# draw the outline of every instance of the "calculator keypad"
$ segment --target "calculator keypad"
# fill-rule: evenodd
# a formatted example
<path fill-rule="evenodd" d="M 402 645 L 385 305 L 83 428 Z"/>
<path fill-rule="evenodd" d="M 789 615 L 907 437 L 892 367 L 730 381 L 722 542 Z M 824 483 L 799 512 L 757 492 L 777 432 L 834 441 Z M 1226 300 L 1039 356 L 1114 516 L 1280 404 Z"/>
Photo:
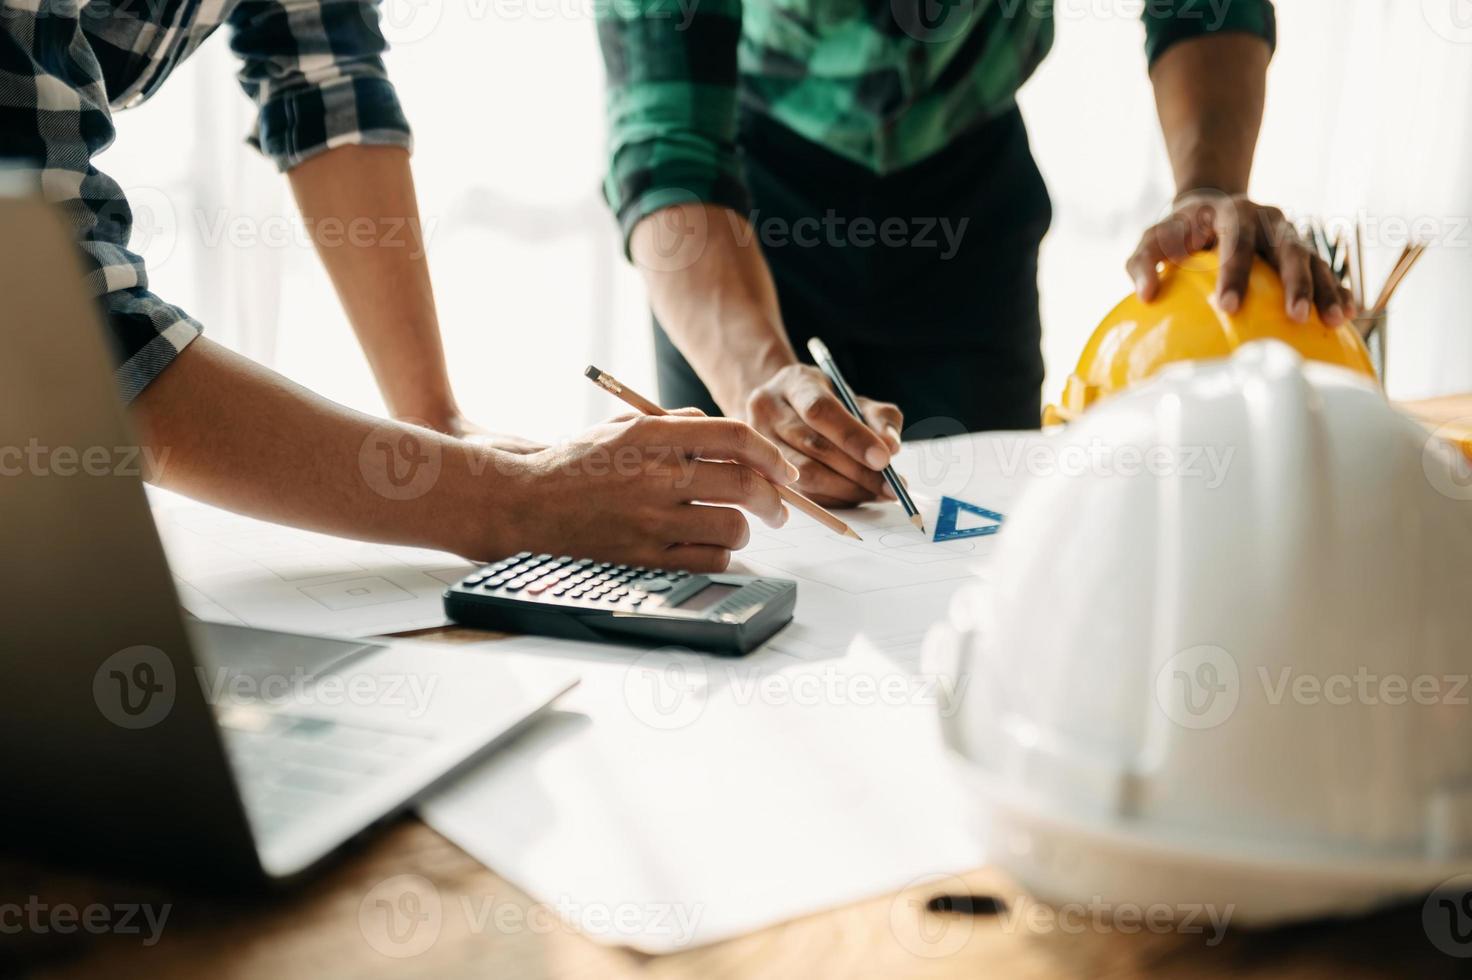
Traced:
<path fill-rule="evenodd" d="M 633 609 L 653 595 L 667 592 L 689 576 L 689 572 L 655 569 L 560 556 L 522 552 L 481 569 L 464 580 L 464 586 L 526 600 L 565 604 Z"/>

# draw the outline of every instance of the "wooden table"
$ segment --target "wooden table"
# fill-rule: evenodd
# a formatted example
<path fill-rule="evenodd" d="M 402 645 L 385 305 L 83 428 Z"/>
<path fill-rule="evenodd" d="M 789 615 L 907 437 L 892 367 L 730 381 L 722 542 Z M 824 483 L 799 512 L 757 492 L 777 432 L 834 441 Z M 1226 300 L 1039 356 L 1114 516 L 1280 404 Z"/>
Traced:
<path fill-rule="evenodd" d="M 14 857 L 0 858 L 0 976 L 21 971 L 57 978 L 180 978 L 467 977 L 524 978 L 721 977 L 952 977 L 1057 978 L 1112 976 L 1441 977 L 1467 976 L 1472 963 L 1441 952 L 1426 932 L 1420 901 L 1364 919 L 1309 924 L 1265 932 L 1233 931 L 1214 944 L 1211 934 L 1152 933 L 1126 920 L 1116 924 L 1087 915 L 1061 919 L 1051 909 L 1034 904 L 1000 873 L 984 868 L 964 877 L 972 893 L 1003 898 L 1013 915 L 972 916 L 925 911 L 933 889 L 918 888 L 798 920 L 716 945 L 656 958 L 598 944 L 564 926 L 548 911 L 414 818 L 405 818 L 304 886 L 268 900 L 251 901 L 61 872 Z M 380 884 L 402 875 L 420 875 L 438 895 L 441 909 L 432 943 L 416 940 L 403 949 L 425 947 L 414 956 L 394 957 L 377 947 L 398 950 L 362 924 L 359 912 Z M 169 912 L 157 944 L 145 946 L 140 934 L 39 931 L 20 923 L 29 902 L 48 911 L 92 909 L 118 923 L 123 906 L 142 904 Z M 1406 406 L 1423 418 L 1438 420 L 1472 416 L 1472 396 Z M 484 635 L 445 629 L 416 637 L 444 642 L 484 639 Z"/>

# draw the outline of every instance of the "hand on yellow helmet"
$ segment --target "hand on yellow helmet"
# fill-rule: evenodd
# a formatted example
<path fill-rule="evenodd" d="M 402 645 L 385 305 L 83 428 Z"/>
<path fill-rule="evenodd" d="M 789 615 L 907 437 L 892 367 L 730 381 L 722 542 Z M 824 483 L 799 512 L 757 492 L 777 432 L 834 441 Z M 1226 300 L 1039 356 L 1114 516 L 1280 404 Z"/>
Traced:
<path fill-rule="evenodd" d="M 1283 282 L 1287 316 L 1296 323 L 1306 323 L 1316 306 L 1324 324 L 1336 328 L 1357 314 L 1351 293 L 1337 282 L 1328 266 L 1301 237 L 1280 209 L 1257 204 L 1244 196 L 1208 191 L 1195 191 L 1179 197 L 1172 214 L 1146 232 L 1127 266 L 1139 297 L 1148 304 L 1158 297 L 1161 285 L 1160 263 L 1179 265 L 1194 253 L 1219 248 L 1222 260 L 1214 299 L 1224 313 L 1234 314 L 1241 308 L 1256 257 L 1260 257 L 1275 269 Z"/>

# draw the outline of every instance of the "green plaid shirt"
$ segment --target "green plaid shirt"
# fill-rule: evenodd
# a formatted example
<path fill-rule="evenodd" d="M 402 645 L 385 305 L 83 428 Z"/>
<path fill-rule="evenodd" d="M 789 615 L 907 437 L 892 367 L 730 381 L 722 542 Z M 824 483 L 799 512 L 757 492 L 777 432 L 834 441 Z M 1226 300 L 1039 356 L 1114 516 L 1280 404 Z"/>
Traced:
<path fill-rule="evenodd" d="M 599 4 L 599 33 L 608 76 L 606 109 L 611 159 L 604 191 L 627 236 L 643 216 L 676 203 L 703 201 L 746 212 L 750 208 L 737 153 L 738 109 L 765 114 L 801 136 L 883 174 L 922 161 L 975 124 L 1012 108 L 1018 90 L 1049 51 L 1054 38 L 1053 0 L 605 0 Z M 1143 0 L 1147 55 L 1151 62 L 1176 41 L 1212 32 L 1249 31 L 1275 43 L 1275 17 L 1271 0 Z"/>

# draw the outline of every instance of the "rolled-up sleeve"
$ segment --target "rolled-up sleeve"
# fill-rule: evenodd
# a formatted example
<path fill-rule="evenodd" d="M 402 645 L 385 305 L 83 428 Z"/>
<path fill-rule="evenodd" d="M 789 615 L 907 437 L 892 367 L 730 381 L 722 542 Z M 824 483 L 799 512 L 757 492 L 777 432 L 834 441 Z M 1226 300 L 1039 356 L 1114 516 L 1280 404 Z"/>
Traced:
<path fill-rule="evenodd" d="M 1144 12 L 1147 56 L 1151 65 L 1168 49 L 1178 42 L 1208 34 L 1223 33 L 1248 33 L 1262 37 L 1274 50 L 1276 45 L 1276 24 L 1275 9 L 1271 0 L 1146 0 Z"/>
<path fill-rule="evenodd" d="M 606 113 L 609 143 L 609 167 L 603 191 L 623 230 L 626 250 L 631 232 L 642 218 L 667 206 L 695 202 L 721 205 L 745 213 L 751 205 L 737 155 L 737 52 L 741 28 L 741 0 L 712 0 L 693 5 L 675 0 L 619 0 L 598 5 L 598 31 L 607 74 Z"/>
<path fill-rule="evenodd" d="M 76 240 L 84 262 L 86 289 L 95 297 L 106 320 L 115 359 L 115 377 L 122 396 L 130 401 L 155 379 L 201 331 L 197 321 L 151 292 L 143 259 L 129 248 L 131 238 L 145 238 L 161 217 L 152 208 L 173 206 L 164 198 L 135 210 L 117 182 L 94 167 L 92 159 L 113 141 L 114 132 L 101 68 L 81 30 L 78 5 L 7 5 L 0 21 L 0 168 L 31 187 L 56 210 Z"/>
<path fill-rule="evenodd" d="M 231 48 L 243 61 L 238 77 L 243 88 L 258 106 L 257 122 L 247 141 L 271 158 L 280 170 L 287 170 L 327 149 L 352 144 L 412 147 L 410 131 L 381 56 L 388 46 L 381 31 L 377 4 L 369 0 L 245 0 L 230 14 Z"/>

